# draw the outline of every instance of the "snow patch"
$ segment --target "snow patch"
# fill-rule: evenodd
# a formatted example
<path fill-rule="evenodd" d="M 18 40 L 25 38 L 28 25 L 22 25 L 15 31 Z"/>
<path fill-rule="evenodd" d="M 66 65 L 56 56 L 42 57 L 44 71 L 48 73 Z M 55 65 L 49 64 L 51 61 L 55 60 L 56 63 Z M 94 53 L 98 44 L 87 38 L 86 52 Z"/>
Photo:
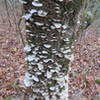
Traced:
<path fill-rule="evenodd" d="M 45 38 L 47 37 L 42 35 L 41 38 Z"/>
<path fill-rule="evenodd" d="M 48 52 L 46 51 L 42 51 L 43 54 L 48 54 Z"/>
<path fill-rule="evenodd" d="M 50 90 L 54 91 L 56 88 L 54 87 L 50 87 Z"/>
<path fill-rule="evenodd" d="M 44 5 L 37 0 L 34 0 L 32 3 L 33 6 L 38 7 L 42 7 Z"/>
<path fill-rule="evenodd" d="M 47 71 L 46 75 L 48 79 L 52 77 L 52 72 L 48 71 Z"/>
<path fill-rule="evenodd" d="M 39 58 L 37 57 L 35 56 L 37 55 L 29 55 L 25 57 L 25 60 L 30 62 L 33 61 L 38 62 Z"/>
<path fill-rule="evenodd" d="M 77 24 L 81 24 L 81 21 L 79 20 L 78 19 Z"/>
<path fill-rule="evenodd" d="M 61 52 L 65 53 L 70 53 L 71 51 L 71 49 L 68 49 Z"/>
<path fill-rule="evenodd" d="M 34 23 L 38 26 L 43 26 L 44 24 L 45 23 L 36 22 Z"/>
<path fill-rule="evenodd" d="M 33 83 L 33 82 L 25 78 L 24 81 L 24 83 L 26 87 L 30 87 Z"/>
<path fill-rule="evenodd" d="M 26 45 L 24 48 L 25 53 L 26 52 L 30 52 L 31 50 L 31 46 L 30 45 Z"/>
<path fill-rule="evenodd" d="M 26 14 L 21 17 L 27 20 L 30 18 L 31 18 L 32 15 L 30 14 Z"/>
<path fill-rule="evenodd" d="M 39 12 L 35 9 L 31 9 L 30 12 L 32 14 Z"/>
<path fill-rule="evenodd" d="M 39 80 L 36 76 L 32 75 L 32 79 L 37 82 L 39 82 Z"/>
<path fill-rule="evenodd" d="M 55 27 L 53 26 L 49 26 L 52 28 L 50 29 L 55 29 Z"/>
<path fill-rule="evenodd" d="M 59 0 L 61 2 L 64 0 Z"/>
<path fill-rule="evenodd" d="M 72 54 L 70 55 L 64 55 L 65 57 L 66 58 L 70 60 L 71 61 L 75 60 L 74 59 L 74 55 Z"/>
<path fill-rule="evenodd" d="M 64 29 L 65 29 L 69 26 L 66 24 L 62 26 L 63 28 Z"/>
<path fill-rule="evenodd" d="M 60 22 L 62 20 L 58 19 L 53 19 L 54 22 Z"/>
<path fill-rule="evenodd" d="M 60 86 L 61 87 L 63 88 L 64 87 L 63 91 L 58 95 L 60 95 L 60 99 L 63 100 L 68 100 L 68 75 L 64 76 L 61 76 L 57 78 L 56 79 L 58 83 Z"/>
<path fill-rule="evenodd" d="M 43 70 L 44 67 L 42 63 L 38 63 L 37 65 L 38 65 L 39 70 Z"/>
<path fill-rule="evenodd" d="M 69 42 L 69 38 L 65 38 L 64 41 Z"/>
<path fill-rule="evenodd" d="M 39 9 L 38 14 L 39 16 L 44 17 L 48 14 L 46 11 L 40 10 Z"/>
<path fill-rule="evenodd" d="M 52 46 L 48 44 L 44 44 L 45 49 L 46 48 L 50 48 Z"/>
<path fill-rule="evenodd" d="M 25 30 L 25 32 L 32 32 L 29 30 Z"/>
<path fill-rule="evenodd" d="M 53 59 L 45 59 L 44 62 L 46 63 L 50 62 L 48 61 L 54 62 Z"/>
<path fill-rule="evenodd" d="M 43 73 L 39 72 L 36 72 L 36 75 L 41 75 Z"/>
<path fill-rule="evenodd" d="M 33 83 L 31 80 L 31 74 L 27 72 L 25 73 L 24 82 L 25 86 L 28 87 L 32 85 Z"/>
<path fill-rule="evenodd" d="M 42 58 L 47 58 L 47 56 L 40 55 L 39 57 Z"/>
<path fill-rule="evenodd" d="M 52 24 L 56 27 L 54 28 L 61 28 L 62 24 L 60 23 L 54 23 Z"/>
<path fill-rule="evenodd" d="M 27 2 L 23 0 L 19 0 L 19 2 L 23 4 L 27 4 Z"/>
<path fill-rule="evenodd" d="M 33 44 L 30 45 L 33 47 L 35 47 L 35 45 Z"/>
<path fill-rule="evenodd" d="M 60 11 L 56 11 L 56 13 L 60 13 Z"/>
<path fill-rule="evenodd" d="M 32 51 L 32 52 L 35 56 L 37 53 L 36 51 Z"/>
<path fill-rule="evenodd" d="M 25 60 L 30 62 L 34 60 L 35 56 L 36 55 L 29 55 L 27 56 L 26 56 Z"/>
<path fill-rule="evenodd" d="M 54 54 L 60 57 L 62 57 L 62 55 L 63 54 L 59 53 Z"/>

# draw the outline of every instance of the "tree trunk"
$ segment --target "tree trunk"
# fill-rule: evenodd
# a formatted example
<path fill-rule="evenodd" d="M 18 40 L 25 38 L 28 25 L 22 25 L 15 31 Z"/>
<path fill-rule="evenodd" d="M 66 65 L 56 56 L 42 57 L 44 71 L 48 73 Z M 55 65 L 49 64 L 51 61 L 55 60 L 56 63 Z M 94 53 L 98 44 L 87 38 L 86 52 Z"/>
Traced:
<path fill-rule="evenodd" d="M 26 19 L 26 32 L 27 40 L 28 44 L 26 45 L 24 49 L 26 53 L 26 58 L 24 59 L 28 62 L 28 66 L 27 70 L 28 70 L 25 75 L 25 79 L 24 82 L 27 87 L 31 88 L 32 92 L 33 99 L 31 100 L 67 100 L 68 98 L 68 84 L 67 82 L 68 78 L 67 74 L 68 70 L 68 65 L 70 61 L 72 58 L 70 46 L 70 42 L 68 34 L 64 34 L 66 33 L 67 24 L 66 26 L 64 22 L 64 17 L 62 13 L 63 11 L 63 4 L 64 6 L 67 0 L 24 0 L 23 2 L 22 0 L 24 11 L 25 9 L 25 15 L 22 17 Z"/>

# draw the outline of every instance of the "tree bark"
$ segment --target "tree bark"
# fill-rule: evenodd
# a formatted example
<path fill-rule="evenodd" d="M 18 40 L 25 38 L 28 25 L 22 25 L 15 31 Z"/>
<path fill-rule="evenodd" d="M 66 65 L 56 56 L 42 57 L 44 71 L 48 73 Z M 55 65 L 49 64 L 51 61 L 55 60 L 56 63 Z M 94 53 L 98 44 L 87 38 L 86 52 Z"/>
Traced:
<path fill-rule="evenodd" d="M 23 19 L 24 17 L 26 21 L 26 32 L 27 40 L 28 44 L 26 45 L 24 49 L 26 53 L 26 58 L 24 59 L 28 62 L 28 66 L 27 70 L 28 70 L 25 75 L 25 79 L 24 82 L 27 87 L 31 87 L 32 92 L 33 100 L 67 100 L 68 98 L 68 84 L 67 82 L 68 78 L 67 74 L 68 70 L 68 65 L 70 61 L 73 57 L 71 54 L 71 50 L 70 48 L 71 46 L 69 38 L 69 34 L 66 34 L 66 30 L 67 26 L 66 24 L 65 26 L 63 13 L 63 8 L 66 3 L 67 0 L 24 0 L 23 2 L 22 0 L 24 11 L 25 9 L 25 15 L 23 15 Z"/>

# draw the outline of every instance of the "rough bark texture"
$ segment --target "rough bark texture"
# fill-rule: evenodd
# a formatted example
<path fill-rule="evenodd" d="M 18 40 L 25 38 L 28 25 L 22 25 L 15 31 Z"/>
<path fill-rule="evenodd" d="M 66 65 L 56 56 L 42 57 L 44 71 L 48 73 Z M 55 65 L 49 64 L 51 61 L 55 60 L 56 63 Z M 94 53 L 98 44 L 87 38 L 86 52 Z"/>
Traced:
<path fill-rule="evenodd" d="M 71 57 L 66 55 L 65 53 L 67 53 L 71 52 L 69 46 L 65 46 L 69 44 L 69 40 L 65 34 L 66 24 L 65 26 L 63 22 L 63 18 L 61 15 L 61 7 L 59 3 L 61 1 L 56 2 L 55 0 L 31 0 L 27 2 L 26 3 L 24 6 L 25 11 L 26 15 L 22 16 L 26 19 L 26 29 L 28 45 L 26 45 L 25 50 L 27 54 L 26 59 L 28 63 L 28 71 L 25 76 L 26 76 L 24 81 L 27 87 L 28 86 L 32 86 L 33 94 L 33 100 L 66 100 L 67 98 L 68 91 L 67 80 L 67 75 L 69 59 L 65 59 Z M 63 2 L 60 3 L 64 3 L 64 0 Z"/>
<path fill-rule="evenodd" d="M 25 59 L 28 63 L 28 72 L 26 73 L 24 82 L 27 87 L 31 87 L 32 92 L 33 100 L 67 100 L 68 98 L 68 88 L 67 84 L 68 76 L 67 78 L 68 67 L 69 61 L 73 59 L 73 57 L 71 54 L 70 43 L 71 43 L 69 39 L 69 34 L 64 34 L 66 33 L 67 25 L 65 25 L 64 20 L 64 4 L 65 6 L 68 1 L 66 0 L 25 0 L 23 1 L 22 1 L 25 12 L 25 14 L 23 17 L 26 21 L 26 32 L 28 44 L 24 47 L 27 56 L 26 57 Z"/>

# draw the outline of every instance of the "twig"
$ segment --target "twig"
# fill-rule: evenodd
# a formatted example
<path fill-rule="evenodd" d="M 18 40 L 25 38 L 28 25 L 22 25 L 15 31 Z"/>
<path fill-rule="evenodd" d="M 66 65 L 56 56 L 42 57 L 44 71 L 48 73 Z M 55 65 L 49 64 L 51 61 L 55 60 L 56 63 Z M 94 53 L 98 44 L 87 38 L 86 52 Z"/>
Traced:
<path fill-rule="evenodd" d="M 8 18 L 8 21 L 10 25 L 11 28 L 12 25 L 10 19 L 10 15 L 8 9 L 7 0 L 4 0 L 6 10 Z"/>
<path fill-rule="evenodd" d="M 25 46 L 25 42 L 23 36 L 21 32 L 20 26 L 22 19 L 23 18 L 20 18 L 17 25 L 18 33 L 20 35 L 24 48 Z"/>

